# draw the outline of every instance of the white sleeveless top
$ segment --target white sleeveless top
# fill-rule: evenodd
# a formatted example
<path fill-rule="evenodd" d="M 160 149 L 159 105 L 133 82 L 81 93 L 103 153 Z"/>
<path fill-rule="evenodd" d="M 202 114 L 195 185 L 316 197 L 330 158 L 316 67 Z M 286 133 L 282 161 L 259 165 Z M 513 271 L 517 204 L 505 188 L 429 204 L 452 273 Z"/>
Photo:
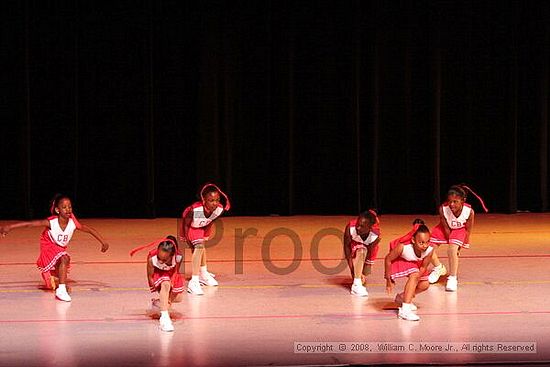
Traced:
<path fill-rule="evenodd" d="M 151 257 L 151 261 L 153 266 L 161 270 L 166 271 L 173 269 L 177 264 L 177 262 L 181 262 L 182 258 L 182 255 L 174 255 L 171 262 L 171 265 L 167 265 L 166 263 L 161 263 L 158 259 L 157 255 L 155 255 Z"/>
<path fill-rule="evenodd" d="M 217 218 L 222 214 L 224 210 L 222 206 L 218 206 L 211 215 L 207 218 L 204 211 L 204 207 L 205 206 L 201 205 L 193 208 L 193 218 L 191 224 L 191 228 L 200 228 L 205 227 L 209 225 Z"/>
<path fill-rule="evenodd" d="M 410 261 L 418 261 L 422 260 L 427 256 L 433 251 L 433 247 L 429 246 L 425 251 L 421 253 L 420 257 L 417 257 L 412 244 L 407 244 L 403 246 L 403 250 L 400 256 L 402 258 L 405 260 Z"/>
<path fill-rule="evenodd" d="M 70 241 L 74 233 L 77 228 L 75 221 L 70 217 L 65 230 L 62 230 L 59 224 L 59 217 L 49 218 L 50 228 L 48 231 L 48 235 L 51 241 L 56 244 L 62 247 L 66 247 Z"/>
<path fill-rule="evenodd" d="M 353 241 L 360 243 L 362 243 L 365 245 L 369 245 L 376 241 L 378 238 L 380 236 L 372 231 L 370 231 L 366 239 L 364 240 L 363 241 L 362 237 L 357 234 L 357 231 L 355 226 L 350 226 L 350 235 Z"/>
<path fill-rule="evenodd" d="M 442 205 L 443 214 L 448 224 L 450 229 L 458 229 L 464 227 L 473 210 L 469 204 L 464 203 L 461 214 L 457 218 L 453 213 L 449 206 L 446 204 Z"/>

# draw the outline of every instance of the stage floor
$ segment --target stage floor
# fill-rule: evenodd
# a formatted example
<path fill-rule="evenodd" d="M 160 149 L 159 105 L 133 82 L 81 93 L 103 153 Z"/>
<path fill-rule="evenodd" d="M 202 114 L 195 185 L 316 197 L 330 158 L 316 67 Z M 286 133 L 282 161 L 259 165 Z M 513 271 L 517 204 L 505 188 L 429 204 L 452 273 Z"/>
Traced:
<path fill-rule="evenodd" d="M 100 245 L 86 233 L 76 233 L 69 248 L 73 261 L 70 275 L 73 300 L 70 304 L 55 300 L 52 292 L 40 289 L 41 281 L 35 263 L 39 247 L 40 228 L 15 230 L 0 241 L 0 366 L 118 366 L 143 365 L 160 366 L 183 365 L 195 366 L 396 364 L 401 363 L 418 364 L 523 363 L 550 362 L 550 214 L 519 214 L 515 215 L 477 215 L 471 249 L 462 251 L 458 293 L 445 292 L 443 281 L 417 297 L 419 323 L 397 319 L 392 297 L 385 293 L 382 259 L 391 240 L 407 232 L 415 216 L 382 216 L 382 245 L 374 271 L 368 280 L 369 298 L 360 298 L 349 295 L 351 279 L 343 261 L 341 240 L 336 236 L 350 218 L 345 216 L 227 217 L 222 220 L 222 240 L 207 250 L 210 271 L 216 273 L 221 286 L 207 289 L 204 296 L 185 295 L 182 303 L 175 305 L 172 313 L 176 330 L 172 333 L 161 332 L 149 311 L 151 297 L 146 284 L 145 251 L 129 258 L 128 250 L 177 231 L 176 219 L 136 220 L 95 219 L 81 221 L 98 229 L 112 246 L 105 255 L 99 251 Z M 331 345 L 337 349 L 327 353 L 295 353 L 307 342 L 320 346 Z M 506 352 L 496 350 L 499 343 L 537 347 L 536 351 Z M 455 349 L 420 353 L 422 348 L 445 348 L 450 342 Z M 186 276 L 190 275 L 190 251 L 186 250 Z M 439 220 L 434 216 L 422 216 L 431 227 Z M 437 252 L 446 264 L 446 247 Z M 336 352 L 345 345 L 346 352 Z"/>

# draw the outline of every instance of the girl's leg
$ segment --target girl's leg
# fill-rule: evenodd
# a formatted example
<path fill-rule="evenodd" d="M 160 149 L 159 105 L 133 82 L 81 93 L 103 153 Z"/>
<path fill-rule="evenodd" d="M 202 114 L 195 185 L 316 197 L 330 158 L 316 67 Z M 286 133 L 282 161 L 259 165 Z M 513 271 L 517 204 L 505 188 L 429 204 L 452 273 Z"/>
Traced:
<path fill-rule="evenodd" d="M 206 263 L 206 249 L 203 249 L 203 251 L 200 264 L 200 280 L 201 284 L 209 286 L 216 286 L 219 284 L 218 283 L 214 278 L 208 271 Z"/>
<path fill-rule="evenodd" d="M 55 289 L 57 285 L 58 284 L 60 283 L 59 279 L 58 270 L 56 269 L 52 269 L 50 272 L 50 274 L 52 278 L 51 280 L 52 280 L 54 287 L 53 285 L 53 289 Z"/>
<path fill-rule="evenodd" d="M 416 311 L 417 307 L 412 302 L 416 296 L 418 294 L 428 289 L 430 284 L 429 281 L 425 280 L 419 280 L 416 287 L 410 303 L 411 305 L 411 311 Z M 406 286 L 404 290 L 404 291 L 396 296 L 395 302 L 398 304 L 407 303 L 404 299 L 405 299 L 405 294 Z"/>
<path fill-rule="evenodd" d="M 429 287 L 430 283 L 426 280 L 422 280 L 418 282 L 418 283 L 415 290 L 415 296 L 420 293 L 426 291 Z"/>
<path fill-rule="evenodd" d="M 57 264 L 57 271 L 59 278 L 59 285 L 55 292 L 56 298 L 57 298 L 63 301 L 70 302 L 71 298 L 66 289 L 67 270 L 70 262 L 70 258 L 66 255 L 63 255 L 59 260 Z"/>
<path fill-rule="evenodd" d="M 459 260 L 458 254 L 459 250 L 460 247 L 458 245 L 450 244 L 448 246 L 448 251 L 447 251 L 449 259 L 449 268 L 450 272 L 449 275 L 452 276 L 456 277 L 457 276 Z"/>
<path fill-rule="evenodd" d="M 199 243 L 193 247 L 192 254 L 192 277 L 188 284 L 188 290 L 187 288 L 188 293 L 199 295 L 205 294 L 200 284 L 200 277 L 201 263 L 203 256 L 204 250 L 204 243 Z"/>
<path fill-rule="evenodd" d="M 438 282 L 439 278 L 447 273 L 447 269 L 445 267 L 440 261 L 436 253 L 436 249 L 440 246 L 437 246 L 433 248 L 432 261 L 431 261 L 434 266 L 430 274 L 428 279 L 429 283 L 433 284 Z"/>
<path fill-rule="evenodd" d="M 367 250 L 363 248 L 359 248 L 361 249 L 357 249 L 355 258 L 353 261 L 354 274 L 354 278 L 353 283 L 351 289 L 351 294 L 365 297 L 369 295 L 366 289 L 363 285 L 363 269 L 366 256 Z"/>
<path fill-rule="evenodd" d="M 206 262 L 206 250 L 204 247 L 202 254 L 201 261 L 200 265 L 202 266 L 206 266 L 207 265 Z"/>
<path fill-rule="evenodd" d="M 365 262 L 367 252 L 366 250 L 361 248 L 362 249 L 357 249 L 356 254 L 356 256 L 353 262 L 354 272 L 354 279 L 361 279 L 361 277 L 363 273 L 363 269 Z"/>
<path fill-rule="evenodd" d="M 169 306 L 169 302 L 171 285 L 169 281 L 165 281 L 161 283 L 159 294 L 160 296 L 160 305 L 161 315 L 159 321 L 161 330 L 169 332 L 173 331 L 174 329 L 173 325 L 168 312 Z"/>
<path fill-rule="evenodd" d="M 182 301 L 183 299 L 183 294 L 181 293 L 172 293 L 171 291 L 170 296 L 170 303 L 178 303 Z"/>
<path fill-rule="evenodd" d="M 457 245 L 449 244 L 448 251 L 449 262 L 450 268 L 450 274 L 447 280 L 446 287 L 446 291 L 450 291 L 452 292 L 457 291 L 458 283 L 457 279 L 458 265 L 459 261 L 458 254 L 460 247 Z"/>
<path fill-rule="evenodd" d="M 372 271 L 372 265 L 370 264 L 364 264 L 363 269 L 363 270 L 361 278 L 363 283 L 366 283 L 366 280 L 367 276 L 371 275 Z"/>
<path fill-rule="evenodd" d="M 65 284 L 66 283 L 67 275 L 67 270 L 69 266 L 70 260 L 69 256 L 63 255 L 59 260 L 57 264 L 57 271 L 59 279 L 59 283 L 61 284 Z"/>
<path fill-rule="evenodd" d="M 417 272 L 408 276 L 408 279 L 405 285 L 404 291 L 403 294 L 403 303 L 407 303 L 408 304 L 412 303 L 412 301 L 415 295 L 417 287 L 419 284 L 419 280 L 420 274 Z"/>
<path fill-rule="evenodd" d="M 169 307 L 169 301 L 170 295 L 171 285 L 169 281 L 163 281 L 160 286 L 159 294 L 160 302 L 160 310 L 163 311 L 168 311 Z"/>
<path fill-rule="evenodd" d="M 205 250 L 203 245 L 201 244 L 194 247 L 192 253 L 192 275 L 195 276 L 199 276 L 200 272 L 200 267 L 203 259 L 203 255 Z"/>
<path fill-rule="evenodd" d="M 419 283 L 420 274 L 417 272 L 409 275 L 404 289 L 403 296 L 403 301 L 400 308 L 399 307 L 398 317 L 406 320 L 413 321 L 417 321 L 421 318 L 413 311 L 416 309 L 412 303 L 412 300 L 414 296 Z"/>

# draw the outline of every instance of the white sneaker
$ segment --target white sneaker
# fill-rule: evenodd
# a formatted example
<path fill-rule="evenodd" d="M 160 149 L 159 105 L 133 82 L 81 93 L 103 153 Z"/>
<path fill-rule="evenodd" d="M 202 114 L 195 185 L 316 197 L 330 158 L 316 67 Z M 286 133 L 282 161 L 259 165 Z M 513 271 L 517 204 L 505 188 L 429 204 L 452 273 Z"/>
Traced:
<path fill-rule="evenodd" d="M 206 273 L 205 275 L 201 274 L 200 276 L 199 274 L 199 282 L 201 285 L 212 286 L 218 286 L 218 283 L 210 273 Z"/>
<path fill-rule="evenodd" d="M 409 321 L 419 321 L 420 319 L 420 317 L 415 313 L 412 310 L 407 312 L 408 311 L 403 311 L 403 310 L 400 306 L 398 314 L 398 318 L 400 318 Z"/>
<path fill-rule="evenodd" d="M 352 285 L 351 290 L 351 294 L 354 295 L 362 297 L 368 297 L 368 292 L 365 286 L 361 285 Z"/>
<path fill-rule="evenodd" d="M 446 267 L 442 264 L 441 263 L 438 267 L 434 267 L 428 277 L 429 284 L 433 284 L 438 282 L 439 278 L 447 273 Z"/>
<path fill-rule="evenodd" d="M 447 279 L 446 287 L 446 291 L 453 292 L 457 291 L 458 283 L 457 278 L 454 276 L 449 276 Z"/>
<path fill-rule="evenodd" d="M 187 292 L 191 294 L 198 295 L 203 295 L 204 293 L 204 291 L 203 291 L 199 281 L 195 281 L 191 280 L 188 283 Z"/>
<path fill-rule="evenodd" d="M 160 325 L 159 325 L 161 330 L 166 332 L 170 332 L 174 331 L 174 327 L 171 319 L 169 318 L 171 317 L 161 317 L 159 320 Z"/>
<path fill-rule="evenodd" d="M 398 293 L 395 298 L 394 302 L 400 306 L 403 304 L 403 297 L 402 299 L 401 293 Z M 411 307 L 411 311 L 417 311 L 418 308 L 417 307 L 414 303 L 410 303 Z"/>
<path fill-rule="evenodd" d="M 66 289 L 62 289 L 58 287 L 55 292 L 55 294 L 56 298 L 62 301 L 69 302 L 72 300 L 70 296 L 67 292 Z"/>

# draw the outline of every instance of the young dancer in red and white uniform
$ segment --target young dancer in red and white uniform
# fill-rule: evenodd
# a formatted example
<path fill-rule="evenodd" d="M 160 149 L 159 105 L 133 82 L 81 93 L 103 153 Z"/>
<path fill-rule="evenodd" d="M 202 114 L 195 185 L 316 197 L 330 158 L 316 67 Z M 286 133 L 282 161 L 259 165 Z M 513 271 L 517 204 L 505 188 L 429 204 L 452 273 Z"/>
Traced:
<path fill-rule="evenodd" d="M 378 216 L 375 211 L 371 209 L 360 214 L 357 218 L 350 221 L 345 229 L 343 241 L 344 251 L 353 280 L 351 291 L 352 295 L 367 297 L 368 291 L 364 285 L 366 278 L 370 273 L 378 252 L 380 237 L 380 228 Z"/>
<path fill-rule="evenodd" d="M 417 321 L 421 318 L 415 313 L 417 309 L 416 305 L 412 303 L 414 297 L 429 288 L 427 267 L 430 265 L 433 249 L 430 245 L 430 232 L 428 228 L 422 220 L 418 219 L 413 222 L 413 229 L 404 236 L 390 242 L 390 250 L 385 259 L 385 269 L 386 289 L 389 295 L 391 293 L 396 279 L 403 277 L 408 277 L 403 293 L 398 293 L 395 298 L 395 302 L 400 305 L 398 313 L 398 317 L 410 321 Z"/>
<path fill-rule="evenodd" d="M 192 294 L 199 295 L 205 294 L 200 285 L 217 286 L 218 282 L 214 279 L 214 275 L 207 270 L 206 255 L 206 250 L 205 246 L 211 233 L 213 221 L 220 217 L 224 211 L 230 210 L 230 202 L 226 194 L 214 184 L 208 183 L 203 186 L 199 194 L 201 201 L 195 203 L 185 209 L 182 215 L 182 223 L 180 233 L 180 240 L 188 243 L 191 247 L 193 252 L 192 257 L 192 277 L 188 284 L 187 291 Z M 221 195 L 225 201 L 225 206 L 220 205 Z"/>
<path fill-rule="evenodd" d="M 449 260 L 449 275 L 447 279 L 446 288 L 447 291 L 456 291 L 458 287 L 458 281 L 457 277 L 459 261 L 459 253 L 461 248 L 470 248 L 470 236 L 473 228 L 475 213 L 471 206 L 465 202 L 466 200 L 468 191 L 478 198 L 485 212 L 488 211 L 482 199 L 466 185 L 454 185 L 448 190 L 447 197 L 447 201 L 440 206 L 439 210 L 440 222 L 436 227 L 432 229 L 432 236 L 431 241 L 433 245 L 437 246 L 448 243 L 448 248 L 447 252 Z M 434 250 L 432 261 L 434 267 L 429 277 L 430 283 L 436 283 L 442 275 L 446 274 L 448 269 L 440 262 Z"/>
<path fill-rule="evenodd" d="M 0 233 L 3 237 L 10 231 L 17 228 L 30 227 L 45 227 L 40 238 L 40 254 L 37 261 L 37 265 L 43 277 L 46 287 L 55 289 L 56 298 L 63 301 L 70 302 L 71 298 L 67 291 L 66 285 L 67 273 L 70 266 L 70 257 L 67 251 L 67 247 L 75 231 L 78 230 L 88 233 L 95 237 L 102 244 L 101 251 L 106 252 L 110 246 L 107 243 L 95 229 L 80 223 L 73 214 L 71 201 L 67 196 L 57 195 L 52 200 L 50 208 L 51 216 L 44 220 L 40 220 L 20 222 L 0 227 Z"/>
<path fill-rule="evenodd" d="M 147 261 L 147 276 L 148 282 L 151 292 L 159 292 L 159 299 L 152 299 L 152 307 L 160 310 L 160 330 L 168 332 L 174 331 L 174 327 L 169 314 L 169 309 L 172 303 L 181 302 L 184 289 L 183 277 L 180 273 L 180 269 L 183 257 L 179 251 L 177 245 L 176 238 L 172 236 L 166 236 L 166 238 L 161 239 L 144 246 L 133 249 L 129 254 L 132 256 L 139 251 L 149 247 L 156 246 L 156 248 L 149 251 Z"/>

